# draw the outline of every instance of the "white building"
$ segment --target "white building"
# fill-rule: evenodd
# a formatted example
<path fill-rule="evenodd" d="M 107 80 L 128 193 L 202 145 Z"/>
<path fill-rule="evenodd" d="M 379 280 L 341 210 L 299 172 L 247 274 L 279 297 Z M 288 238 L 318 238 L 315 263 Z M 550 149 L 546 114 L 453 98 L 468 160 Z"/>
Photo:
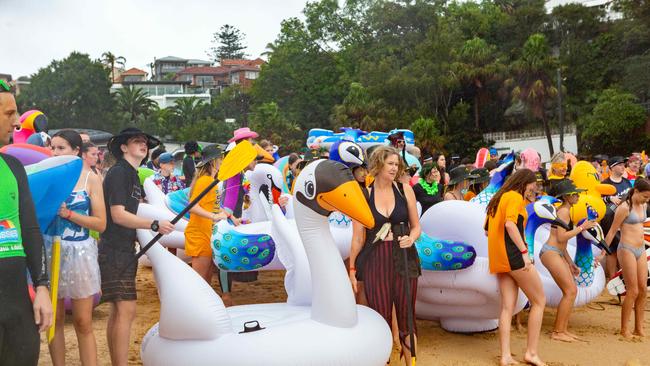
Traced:
<path fill-rule="evenodd" d="M 531 130 L 500 132 L 487 133 L 482 136 L 486 141 L 491 140 L 496 142 L 492 145 L 500 154 L 512 151 L 521 151 L 528 148 L 532 148 L 541 154 L 542 162 L 546 162 L 550 161 L 551 156 L 549 151 L 547 139 L 543 129 Z M 564 151 L 578 154 L 578 148 L 575 125 L 565 127 L 564 140 Z M 559 131 L 552 131 L 551 135 L 553 144 L 554 152 L 560 152 L 559 133 Z"/>

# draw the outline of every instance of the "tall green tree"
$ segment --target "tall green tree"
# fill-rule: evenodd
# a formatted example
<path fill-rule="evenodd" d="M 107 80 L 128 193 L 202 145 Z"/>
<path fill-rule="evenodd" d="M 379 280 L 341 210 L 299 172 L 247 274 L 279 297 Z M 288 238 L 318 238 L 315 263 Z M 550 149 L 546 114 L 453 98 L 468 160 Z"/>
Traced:
<path fill-rule="evenodd" d="M 171 109 L 178 127 L 183 127 L 201 119 L 205 110 L 206 104 L 204 101 L 194 96 L 177 99 L 174 106 Z"/>
<path fill-rule="evenodd" d="M 212 42 L 213 46 L 207 52 L 215 63 L 219 62 L 224 59 L 243 59 L 246 55 L 244 51 L 246 49 L 245 40 L 245 34 L 241 32 L 237 27 L 227 24 L 225 24 L 220 28 L 218 32 L 214 33 Z"/>
<path fill-rule="evenodd" d="M 557 90 L 551 77 L 551 73 L 557 66 L 556 60 L 550 55 L 550 48 L 545 36 L 541 34 L 534 34 L 525 42 L 522 52 L 521 57 L 512 64 L 512 70 L 514 74 L 514 80 L 510 80 L 509 83 L 514 85 L 512 92 L 512 96 L 513 102 L 520 101 L 526 105 L 528 111 L 534 120 L 541 121 L 546 135 L 550 154 L 554 155 L 554 150 L 551 135 L 551 131 L 546 111 L 547 105 L 557 94 Z"/>
<path fill-rule="evenodd" d="M 115 96 L 117 104 L 117 109 L 121 112 L 126 113 L 130 122 L 135 124 L 147 117 L 157 108 L 157 103 L 151 99 L 149 99 L 146 93 L 140 88 L 136 88 L 132 86 L 128 86 L 120 89 L 116 92 Z"/>
<path fill-rule="evenodd" d="M 261 137 L 269 140 L 279 145 L 281 150 L 282 155 L 297 151 L 304 145 L 304 133 L 298 124 L 290 121 L 283 117 L 277 104 L 273 102 L 268 102 L 257 107 L 252 116 L 251 128 L 257 132 Z"/>
<path fill-rule="evenodd" d="M 127 60 L 122 56 L 115 56 L 112 52 L 108 51 L 103 53 L 101 57 L 101 61 L 109 70 L 109 74 L 112 82 L 115 83 L 116 79 L 114 73 L 116 65 L 124 67 Z"/>
<path fill-rule="evenodd" d="M 466 41 L 460 51 L 459 61 L 454 64 L 454 69 L 459 79 L 470 86 L 473 91 L 474 97 L 474 128 L 480 129 L 480 104 L 486 102 L 488 98 L 487 84 L 496 81 L 501 78 L 507 68 L 498 57 L 495 46 L 488 44 L 485 40 L 475 37 Z"/>
<path fill-rule="evenodd" d="M 88 128 L 116 132 L 120 126 L 120 122 L 115 120 L 114 113 L 115 102 L 110 93 L 111 82 L 108 75 L 108 70 L 98 61 L 94 61 L 86 54 L 73 52 L 63 60 L 54 60 L 46 67 L 42 68 L 32 77 L 30 86 L 18 96 L 21 110 L 36 109 L 43 111 L 48 117 L 49 128 Z"/>

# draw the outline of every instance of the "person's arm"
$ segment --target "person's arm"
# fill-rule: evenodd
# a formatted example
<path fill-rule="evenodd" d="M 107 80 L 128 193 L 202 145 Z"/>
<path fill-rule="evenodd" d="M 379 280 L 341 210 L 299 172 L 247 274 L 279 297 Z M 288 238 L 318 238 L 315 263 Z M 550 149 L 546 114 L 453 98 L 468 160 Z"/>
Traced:
<path fill-rule="evenodd" d="M 101 183 L 99 179 L 96 175 L 91 174 L 88 178 L 88 184 L 87 186 L 91 204 L 91 215 L 88 216 L 79 214 L 70 210 L 63 204 L 61 209 L 58 211 L 60 216 L 82 227 L 102 233 L 106 227 L 106 212 L 103 192 Z"/>
<path fill-rule="evenodd" d="M 35 296 L 33 302 L 34 320 L 40 331 L 41 332 L 50 327 L 53 314 L 51 302 L 49 298 L 49 282 L 45 249 L 42 236 L 39 227 L 32 198 L 24 168 L 20 162 L 14 158 L 4 155 L 6 163 L 12 171 L 17 182 L 19 198 L 19 217 L 21 228 L 21 234 L 23 246 L 26 256 L 26 261 L 35 290 Z"/>
<path fill-rule="evenodd" d="M 605 238 L 605 242 L 610 246 L 614 237 L 620 228 L 622 224 L 625 219 L 629 214 L 629 209 L 628 204 L 625 202 L 618 206 L 615 212 L 613 220 L 609 230 Z"/>
<path fill-rule="evenodd" d="M 356 259 L 363 247 L 365 242 L 365 227 L 361 224 L 353 220 L 353 231 L 351 243 L 351 247 L 349 257 L 349 275 L 351 283 L 354 293 L 357 293 L 358 289 L 357 287 L 356 270 Z"/>
<path fill-rule="evenodd" d="M 569 231 L 559 226 L 555 227 L 558 241 L 563 243 L 567 242 L 571 238 L 575 237 L 583 231 L 591 228 L 595 226 L 597 222 L 588 220 L 580 225 L 578 225 L 573 229 Z M 559 219 L 566 223 L 570 222 L 570 213 L 568 209 L 560 209 L 557 213 Z"/>
<path fill-rule="evenodd" d="M 410 231 L 409 235 L 403 236 L 398 238 L 401 248 L 407 248 L 411 247 L 421 234 L 421 229 L 417 209 L 415 195 L 412 188 L 408 185 L 403 185 L 404 192 L 407 204 L 409 219 Z"/>

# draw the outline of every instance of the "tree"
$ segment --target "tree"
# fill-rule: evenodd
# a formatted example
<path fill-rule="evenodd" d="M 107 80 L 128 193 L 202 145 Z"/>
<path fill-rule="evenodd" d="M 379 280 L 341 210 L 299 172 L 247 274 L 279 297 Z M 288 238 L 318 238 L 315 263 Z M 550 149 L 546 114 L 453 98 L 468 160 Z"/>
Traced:
<path fill-rule="evenodd" d="M 648 144 L 648 134 L 643 130 L 648 117 L 643 107 L 639 105 L 634 95 L 614 89 L 606 89 L 600 95 L 592 113 L 584 116 L 578 120 L 578 124 L 582 131 L 582 147 L 588 152 L 596 154 L 606 152 L 612 155 L 621 155 L 625 156 L 633 150 L 640 149 Z"/>
<path fill-rule="evenodd" d="M 335 129 L 339 127 L 352 127 L 361 129 L 366 131 L 381 130 L 385 130 L 391 128 L 391 122 L 397 120 L 396 112 L 386 107 L 385 103 L 380 99 L 376 99 L 372 97 L 364 86 L 359 83 L 353 82 L 350 86 L 348 94 L 344 99 L 342 104 L 334 106 L 332 117 L 332 127 Z"/>
<path fill-rule="evenodd" d="M 109 51 L 102 54 L 101 60 L 108 69 L 109 67 L 110 77 L 112 82 L 115 83 L 116 79 L 115 80 L 114 74 L 115 66 L 118 65 L 124 67 L 126 60 L 123 56 L 116 56 Z"/>
<path fill-rule="evenodd" d="M 506 68 L 496 54 L 496 47 L 489 44 L 480 38 L 474 37 L 473 39 L 466 41 L 460 51 L 460 61 L 454 63 L 454 68 L 460 80 L 469 83 L 474 92 L 474 128 L 480 129 L 480 103 L 487 101 L 487 84 L 498 79 L 504 72 Z"/>
<path fill-rule="evenodd" d="M 417 142 L 422 151 L 426 151 L 430 152 L 435 151 L 442 151 L 445 141 L 445 140 L 441 135 L 439 128 L 439 122 L 433 118 L 428 118 L 420 117 L 411 124 L 410 127 L 414 134 Z"/>
<path fill-rule="evenodd" d="M 132 85 L 118 90 L 115 95 L 118 110 L 127 114 L 130 122 L 134 124 L 149 116 L 157 107 L 157 103 L 154 101 L 148 98 L 147 94 L 140 88 L 134 88 Z"/>
<path fill-rule="evenodd" d="M 549 123 L 546 113 L 546 103 L 557 94 L 557 90 L 550 76 L 550 72 L 556 68 L 556 63 L 550 54 L 550 49 L 544 35 L 540 34 L 534 34 L 525 42 L 521 57 L 512 64 L 512 69 L 515 75 L 514 80 L 510 80 L 508 84 L 514 83 L 512 94 L 513 103 L 518 100 L 524 103 L 533 118 L 541 121 L 546 135 L 550 154 L 553 155 L 554 151 Z"/>
<path fill-rule="evenodd" d="M 190 97 L 186 97 L 177 99 L 174 106 L 171 108 L 177 124 L 176 126 L 181 128 L 201 119 L 206 103 L 202 100 L 194 96 Z"/>
<path fill-rule="evenodd" d="M 215 62 L 219 62 L 224 59 L 243 59 L 246 55 L 243 51 L 246 47 L 244 43 L 245 34 L 235 27 L 228 24 L 226 24 L 221 27 L 219 31 L 213 34 L 213 39 L 212 41 L 213 45 L 207 53 Z"/>
<path fill-rule="evenodd" d="M 209 117 L 208 118 L 189 123 L 189 124 L 173 131 L 173 137 L 179 141 L 191 141 L 189 140 L 204 141 L 225 144 L 232 136 L 235 127 L 229 123 Z"/>
<path fill-rule="evenodd" d="M 280 153 L 285 154 L 297 151 L 304 145 L 304 134 L 299 125 L 284 118 L 280 112 L 278 105 L 273 102 L 265 103 L 257 107 L 252 117 L 251 127 L 263 138 L 267 139 L 280 146 Z"/>
<path fill-rule="evenodd" d="M 111 132 L 117 132 L 121 124 L 113 116 L 115 103 L 109 91 L 112 84 L 108 76 L 108 72 L 99 61 L 92 61 L 87 54 L 72 52 L 68 57 L 62 60 L 54 60 L 47 67 L 39 69 L 37 73 L 33 75 L 29 88 L 19 95 L 20 110 L 38 109 L 44 112 L 48 117 L 49 128 L 87 128 L 105 130 Z"/>

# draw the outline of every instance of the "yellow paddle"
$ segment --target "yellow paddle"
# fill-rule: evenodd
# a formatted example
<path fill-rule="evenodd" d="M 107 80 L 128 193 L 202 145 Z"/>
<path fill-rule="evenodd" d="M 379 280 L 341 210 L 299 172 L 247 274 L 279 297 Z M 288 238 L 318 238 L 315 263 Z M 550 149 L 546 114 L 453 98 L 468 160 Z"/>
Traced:
<path fill-rule="evenodd" d="M 58 295 L 58 291 L 60 268 L 60 261 L 61 239 L 59 235 L 55 235 L 54 238 L 52 247 L 51 280 L 51 292 L 50 292 L 53 311 L 52 323 L 47 335 L 48 343 L 51 343 L 54 337 L 55 333 L 55 326 L 57 309 Z"/>
<path fill-rule="evenodd" d="M 238 143 L 226 156 L 221 163 L 217 177 L 212 183 L 208 186 L 175 217 L 171 220 L 171 224 L 175 224 L 212 189 L 217 185 L 219 181 L 224 181 L 240 173 L 252 162 L 257 158 L 257 151 L 249 141 L 245 140 Z M 137 261 L 141 256 L 163 236 L 159 233 L 136 254 L 133 261 Z M 128 266 L 121 270 L 124 271 Z"/>

